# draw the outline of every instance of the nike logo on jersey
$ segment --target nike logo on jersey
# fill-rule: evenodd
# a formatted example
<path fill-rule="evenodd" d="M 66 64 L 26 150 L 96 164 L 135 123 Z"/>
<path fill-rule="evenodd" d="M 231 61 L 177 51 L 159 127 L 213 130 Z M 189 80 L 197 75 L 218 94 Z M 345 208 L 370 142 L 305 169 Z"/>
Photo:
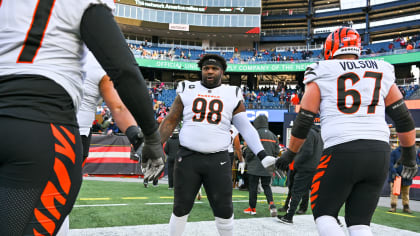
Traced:
<path fill-rule="evenodd" d="M 228 162 L 220 162 L 220 165 L 223 165 Z"/>

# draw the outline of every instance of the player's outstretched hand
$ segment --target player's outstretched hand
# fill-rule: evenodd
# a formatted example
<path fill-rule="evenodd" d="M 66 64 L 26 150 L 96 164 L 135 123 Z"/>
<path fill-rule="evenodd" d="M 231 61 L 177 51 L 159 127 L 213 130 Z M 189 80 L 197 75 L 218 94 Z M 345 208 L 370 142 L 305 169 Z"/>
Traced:
<path fill-rule="evenodd" d="M 415 145 L 408 147 L 402 147 L 401 150 L 401 156 L 396 165 L 402 164 L 403 168 L 401 173 L 401 177 L 407 179 L 413 179 L 417 174 L 418 170 L 418 166 L 416 162 L 416 154 L 417 156 Z"/>
<path fill-rule="evenodd" d="M 275 164 L 277 168 L 281 170 L 285 170 L 287 169 L 289 164 L 293 161 L 293 157 L 297 154 L 289 150 L 288 150 L 284 152 L 283 152 L 280 158 L 278 158 Z"/>
<path fill-rule="evenodd" d="M 165 155 L 163 151 L 163 148 L 161 144 L 161 138 L 157 129 L 155 132 L 150 135 L 145 135 L 144 140 L 144 146 L 142 149 L 142 159 L 141 166 L 144 176 L 144 180 L 152 181 L 158 178 L 164 169 L 164 161 Z"/>
<path fill-rule="evenodd" d="M 276 158 L 272 156 L 268 156 L 268 154 L 266 157 L 261 160 L 261 164 L 262 164 L 264 168 L 267 168 L 274 165 L 276 162 Z"/>
<path fill-rule="evenodd" d="M 163 156 L 162 158 L 154 159 L 155 160 L 150 159 L 146 160 L 143 159 L 141 164 L 141 168 L 143 172 L 144 176 L 144 180 L 148 181 L 152 181 L 158 179 L 164 169 L 164 165 Z"/>
<path fill-rule="evenodd" d="M 413 179 L 417 174 L 418 170 L 418 166 L 417 164 L 413 166 L 409 166 L 403 165 L 403 168 L 401 173 L 401 177 L 407 179 Z"/>

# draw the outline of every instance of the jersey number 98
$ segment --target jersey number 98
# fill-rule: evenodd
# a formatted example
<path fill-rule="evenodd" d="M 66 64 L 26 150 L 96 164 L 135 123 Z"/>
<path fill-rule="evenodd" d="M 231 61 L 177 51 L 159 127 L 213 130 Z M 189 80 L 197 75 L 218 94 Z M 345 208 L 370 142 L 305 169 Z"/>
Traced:
<path fill-rule="evenodd" d="M 219 124 L 221 120 L 221 113 L 223 109 L 223 104 L 221 100 L 216 99 L 210 100 L 209 104 L 206 99 L 202 98 L 197 98 L 193 101 L 192 110 L 195 114 L 192 119 L 195 122 L 203 122 L 205 118 L 209 124 Z"/>

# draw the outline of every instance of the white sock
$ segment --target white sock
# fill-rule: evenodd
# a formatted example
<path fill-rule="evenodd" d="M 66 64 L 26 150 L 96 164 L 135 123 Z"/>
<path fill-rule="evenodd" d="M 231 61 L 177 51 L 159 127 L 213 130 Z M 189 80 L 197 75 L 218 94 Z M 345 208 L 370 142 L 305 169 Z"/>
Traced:
<path fill-rule="evenodd" d="M 344 232 L 337 222 L 337 221 L 334 217 L 325 215 L 318 217 L 315 221 L 316 225 L 320 236 L 345 236 Z"/>
<path fill-rule="evenodd" d="M 355 225 L 348 227 L 349 235 L 352 236 L 371 236 L 373 235 L 369 226 L 365 225 Z"/>
<path fill-rule="evenodd" d="M 69 216 L 67 215 L 60 228 L 56 235 L 57 236 L 65 236 L 69 235 Z"/>
<path fill-rule="evenodd" d="M 220 236 L 232 236 L 233 234 L 233 229 L 234 223 L 233 218 L 234 218 L 233 214 L 231 218 L 225 219 L 217 217 L 215 217 L 216 226 L 218 230 Z"/>
<path fill-rule="evenodd" d="M 180 236 L 183 234 L 185 227 L 189 214 L 179 217 L 176 216 L 172 213 L 169 224 L 169 236 Z"/>

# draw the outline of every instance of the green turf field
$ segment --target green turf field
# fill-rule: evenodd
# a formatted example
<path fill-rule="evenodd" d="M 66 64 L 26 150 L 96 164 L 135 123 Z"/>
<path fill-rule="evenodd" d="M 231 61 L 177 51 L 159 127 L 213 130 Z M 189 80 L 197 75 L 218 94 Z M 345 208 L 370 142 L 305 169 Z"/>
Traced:
<path fill-rule="evenodd" d="M 84 180 L 78 197 L 74 207 L 70 215 L 70 229 L 102 227 L 168 223 L 172 212 L 173 190 L 168 190 L 167 184 L 161 184 L 157 187 L 144 188 L 143 183 L 123 182 L 112 182 Z M 399 212 L 395 213 L 387 213 L 388 208 L 382 207 L 378 207 L 373 217 L 373 223 L 404 229 L 420 233 L 420 212 L 415 212 L 411 215 Z M 248 207 L 248 192 L 234 190 L 233 195 L 235 219 L 239 219 L 259 217 L 269 217 L 269 210 L 263 193 L 258 195 L 257 216 L 251 216 L 241 212 Z M 214 220 L 212 212 L 203 190 L 204 197 L 201 201 L 197 201 L 188 219 L 189 222 Z M 283 205 L 286 195 L 273 193 L 275 203 L 278 207 Z M 343 209 L 339 215 L 344 216 Z M 309 210 L 307 213 L 312 214 Z"/>

